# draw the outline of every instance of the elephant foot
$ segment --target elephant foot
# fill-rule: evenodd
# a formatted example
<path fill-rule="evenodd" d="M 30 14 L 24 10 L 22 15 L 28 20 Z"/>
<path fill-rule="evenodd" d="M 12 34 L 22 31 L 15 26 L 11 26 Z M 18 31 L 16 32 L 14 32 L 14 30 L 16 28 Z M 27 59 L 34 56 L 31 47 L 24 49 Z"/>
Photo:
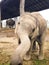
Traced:
<path fill-rule="evenodd" d="M 44 56 L 40 56 L 42 55 L 38 56 L 39 61 L 40 60 L 43 60 L 44 58 Z"/>
<path fill-rule="evenodd" d="M 31 59 L 31 55 L 25 55 L 24 58 L 25 61 L 29 61 Z"/>

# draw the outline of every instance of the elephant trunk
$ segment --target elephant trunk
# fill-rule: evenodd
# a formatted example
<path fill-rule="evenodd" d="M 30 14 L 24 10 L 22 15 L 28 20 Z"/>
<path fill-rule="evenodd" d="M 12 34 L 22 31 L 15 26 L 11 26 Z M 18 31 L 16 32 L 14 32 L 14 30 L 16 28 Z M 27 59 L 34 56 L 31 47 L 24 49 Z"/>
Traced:
<path fill-rule="evenodd" d="M 22 35 L 21 39 L 21 43 L 16 49 L 14 53 L 11 57 L 11 65 L 17 65 L 21 64 L 25 54 L 29 51 L 31 44 L 28 36 L 26 35 Z"/>

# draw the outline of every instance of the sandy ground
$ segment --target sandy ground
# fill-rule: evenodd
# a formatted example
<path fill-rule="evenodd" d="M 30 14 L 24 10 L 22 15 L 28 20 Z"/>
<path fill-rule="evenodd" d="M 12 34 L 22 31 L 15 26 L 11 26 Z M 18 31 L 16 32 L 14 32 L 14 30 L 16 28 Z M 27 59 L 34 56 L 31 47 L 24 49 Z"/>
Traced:
<path fill-rule="evenodd" d="M 11 55 L 18 45 L 18 43 L 17 38 L 16 38 L 14 33 L 14 29 L 0 29 L 0 63 L 5 63 L 9 61 Z M 49 60 L 49 30 L 47 30 L 47 34 L 45 39 L 44 48 L 45 58 Z M 31 61 L 29 62 L 31 63 Z M 26 64 L 25 63 L 25 65 L 26 65 Z M 30 65 L 31 65 L 32 64 L 30 64 Z"/>

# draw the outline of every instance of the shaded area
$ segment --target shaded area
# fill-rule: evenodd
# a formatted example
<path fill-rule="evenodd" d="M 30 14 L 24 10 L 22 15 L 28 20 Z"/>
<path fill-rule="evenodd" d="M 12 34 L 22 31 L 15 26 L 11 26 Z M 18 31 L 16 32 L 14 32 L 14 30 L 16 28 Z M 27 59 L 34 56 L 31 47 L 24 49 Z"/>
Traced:
<path fill-rule="evenodd" d="M 1 3 L 1 12 L 2 10 L 1 15 L 1 19 L 5 19 L 9 18 L 16 17 L 20 15 L 19 10 L 19 8 L 20 0 L 3 0 Z M 26 0 L 25 3 L 25 11 L 31 12 L 36 11 L 45 10 L 43 9 L 48 9 L 49 7 L 49 0 Z"/>

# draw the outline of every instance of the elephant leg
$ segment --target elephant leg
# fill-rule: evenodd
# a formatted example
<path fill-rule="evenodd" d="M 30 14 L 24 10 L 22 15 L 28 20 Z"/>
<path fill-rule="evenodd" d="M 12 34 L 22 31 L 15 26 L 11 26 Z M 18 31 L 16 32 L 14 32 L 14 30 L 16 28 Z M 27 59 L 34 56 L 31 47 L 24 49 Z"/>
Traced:
<path fill-rule="evenodd" d="M 37 50 L 36 44 L 36 40 L 31 40 L 31 51 L 33 51 L 33 52 Z"/>
<path fill-rule="evenodd" d="M 45 37 L 45 33 L 43 33 L 40 38 L 39 43 L 39 57 L 38 55 L 39 60 L 43 60 L 44 58 L 44 43 Z"/>
<path fill-rule="evenodd" d="M 41 42 L 39 45 L 39 54 L 38 58 L 39 60 L 43 60 L 44 59 L 44 55 L 43 48 L 44 45 L 42 44 L 40 44 L 44 42 Z"/>
<path fill-rule="evenodd" d="M 33 44 L 33 48 L 32 48 L 34 52 L 36 49 L 36 41 L 34 41 Z"/>

